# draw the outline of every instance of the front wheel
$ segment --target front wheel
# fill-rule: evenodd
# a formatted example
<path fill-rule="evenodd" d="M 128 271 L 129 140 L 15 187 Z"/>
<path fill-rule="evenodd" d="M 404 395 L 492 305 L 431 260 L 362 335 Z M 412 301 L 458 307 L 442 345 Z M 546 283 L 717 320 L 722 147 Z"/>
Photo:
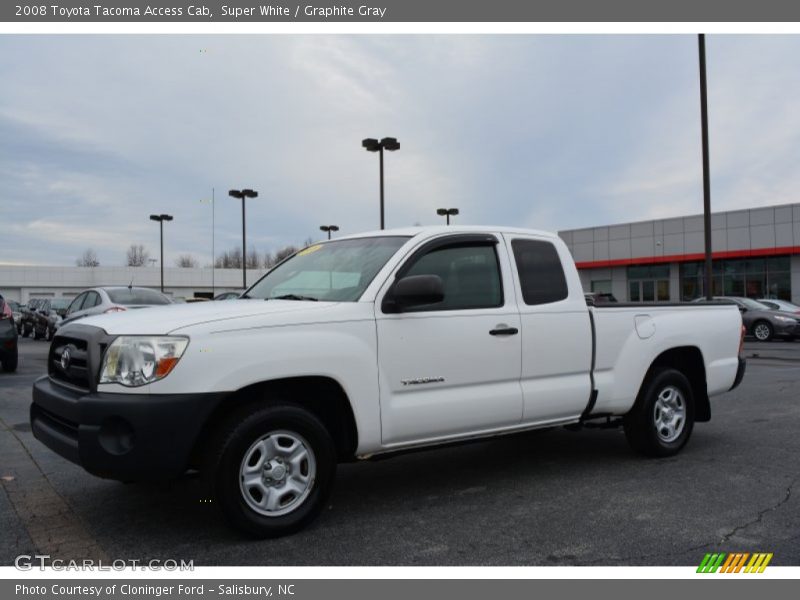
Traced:
<path fill-rule="evenodd" d="M 687 378 L 677 370 L 666 368 L 654 372 L 645 383 L 633 408 L 623 419 L 624 431 L 629 444 L 636 450 L 648 456 L 661 457 L 671 456 L 679 452 L 688 441 L 692 431 L 694 422 L 694 401 L 691 386 Z"/>
<path fill-rule="evenodd" d="M 207 475 L 213 480 L 213 495 L 227 520 L 236 528 L 249 535 L 261 538 L 276 537 L 298 531 L 312 521 L 322 510 L 333 483 L 336 467 L 336 451 L 332 438 L 323 424 L 311 413 L 300 407 L 288 404 L 273 404 L 236 413 L 223 428 L 210 458 Z"/>
<path fill-rule="evenodd" d="M 767 342 L 771 340 L 774 334 L 774 331 L 772 326 L 769 322 L 765 321 L 759 321 L 754 324 L 752 331 L 754 336 L 758 341 L 763 342 Z"/>

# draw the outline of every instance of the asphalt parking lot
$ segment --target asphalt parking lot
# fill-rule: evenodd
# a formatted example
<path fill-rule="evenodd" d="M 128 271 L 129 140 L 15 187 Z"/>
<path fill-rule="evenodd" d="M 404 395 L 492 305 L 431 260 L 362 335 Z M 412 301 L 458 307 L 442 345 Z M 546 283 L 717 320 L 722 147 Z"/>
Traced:
<path fill-rule="evenodd" d="M 748 370 L 740 388 L 712 400 L 712 422 L 698 425 L 688 446 L 676 457 L 654 461 L 633 454 L 620 430 L 549 430 L 376 461 L 341 466 L 327 512 L 302 533 L 278 540 L 254 541 L 244 539 L 221 523 L 213 507 L 200 503 L 198 481 L 188 477 L 168 485 L 124 484 L 95 478 L 48 450 L 32 437 L 28 423 L 31 382 L 45 371 L 47 342 L 20 340 L 20 368 L 16 374 L 0 373 L 0 562 L 9 566 L 19 554 L 46 554 L 64 559 L 192 560 L 199 565 L 697 565 L 707 551 L 774 552 L 774 565 L 800 565 L 800 394 L 800 342 L 747 343 Z"/>

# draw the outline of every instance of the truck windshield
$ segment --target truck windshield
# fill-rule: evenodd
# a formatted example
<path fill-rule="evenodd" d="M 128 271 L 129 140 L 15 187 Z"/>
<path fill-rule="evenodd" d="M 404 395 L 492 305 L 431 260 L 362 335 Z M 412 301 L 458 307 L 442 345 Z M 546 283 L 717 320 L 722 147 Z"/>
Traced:
<path fill-rule="evenodd" d="M 249 289 L 243 297 L 261 299 L 313 300 L 340 302 L 356 302 L 378 272 L 395 253 L 409 238 L 405 236 L 387 236 L 383 237 L 368 237 L 333 241 L 312 245 L 300 251 L 270 271 Z"/>

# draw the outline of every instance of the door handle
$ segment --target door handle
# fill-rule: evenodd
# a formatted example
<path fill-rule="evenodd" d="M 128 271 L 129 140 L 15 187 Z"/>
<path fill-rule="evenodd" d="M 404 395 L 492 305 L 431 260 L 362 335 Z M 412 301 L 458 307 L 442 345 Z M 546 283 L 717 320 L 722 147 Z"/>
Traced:
<path fill-rule="evenodd" d="M 490 335 L 496 336 L 515 335 L 519 332 L 517 328 L 511 327 L 499 327 L 489 331 Z"/>

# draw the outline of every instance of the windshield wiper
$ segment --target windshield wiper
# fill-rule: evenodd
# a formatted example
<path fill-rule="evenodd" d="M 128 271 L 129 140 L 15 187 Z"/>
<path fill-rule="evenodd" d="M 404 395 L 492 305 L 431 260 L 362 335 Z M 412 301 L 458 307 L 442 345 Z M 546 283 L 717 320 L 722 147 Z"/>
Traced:
<path fill-rule="evenodd" d="M 314 297 L 300 295 L 294 294 L 286 294 L 284 295 L 267 298 L 267 300 L 272 299 L 297 300 L 302 301 L 318 301 L 318 299 Z"/>

